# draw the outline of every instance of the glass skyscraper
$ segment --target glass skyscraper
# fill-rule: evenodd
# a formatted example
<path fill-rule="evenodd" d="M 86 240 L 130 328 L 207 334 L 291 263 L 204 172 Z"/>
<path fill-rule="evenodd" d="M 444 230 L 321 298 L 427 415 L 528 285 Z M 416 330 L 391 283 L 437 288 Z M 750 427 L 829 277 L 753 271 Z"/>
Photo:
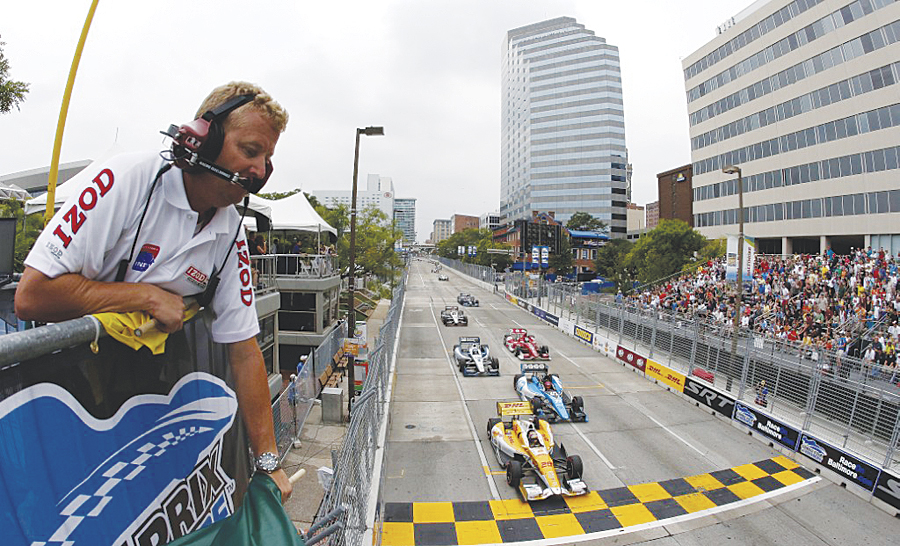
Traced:
<path fill-rule="evenodd" d="M 394 200 L 394 212 L 395 228 L 402 233 L 402 238 L 404 245 L 416 244 L 416 238 L 415 224 L 416 216 L 416 198 L 398 198 Z"/>
<path fill-rule="evenodd" d="M 576 212 L 586 212 L 608 224 L 613 237 L 624 237 L 626 230 L 627 157 L 618 49 L 569 17 L 561 17 L 511 30 L 507 33 L 502 68 L 501 216 L 508 222 L 532 217 L 532 211 L 555 213 L 555 218 L 563 222 Z"/>

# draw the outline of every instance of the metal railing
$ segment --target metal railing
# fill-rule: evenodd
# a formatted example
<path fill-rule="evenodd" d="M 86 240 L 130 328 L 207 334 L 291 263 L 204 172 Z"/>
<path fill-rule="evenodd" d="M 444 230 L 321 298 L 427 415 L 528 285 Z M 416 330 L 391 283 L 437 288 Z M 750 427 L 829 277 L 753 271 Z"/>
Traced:
<path fill-rule="evenodd" d="M 717 323 L 653 308 L 643 307 L 626 302 L 605 301 L 603 296 L 581 294 L 577 287 L 545 284 L 541 288 L 544 303 L 541 308 L 628 348 L 632 348 L 677 371 L 696 378 L 696 370 L 712 373 L 714 385 L 740 400 L 761 408 L 802 432 L 813 434 L 867 460 L 889 469 L 900 467 L 900 370 L 881 366 L 841 352 L 762 336 L 742 329 L 735 340 L 731 322 Z M 536 290 L 523 286 L 521 279 L 514 275 L 507 277 L 507 292 L 537 303 Z M 762 380 L 770 390 L 764 405 L 757 402 L 756 390 Z"/>
<path fill-rule="evenodd" d="M 332 483 L 319 508 L 314 524 L 324 520 L 336 510 L 344 509 L 340 517 L 341 531 L 332 535 L 330 545 L 360 546 L 367 529 L 367 512 L 373 490 L 372 478 L 375 470 L 380 431 L 388 417 L 386 396 L 390 378 L 390 365 L 396 349 L 395 343 L 405 291 L 407 274 L 405 274 L 393 293 L 390 309 L 380 330 L 374 349 L 370 352 L 368 370 L 361 392 L 353 402 L 350 421 L 343 445 L 337 457 Z"/>
<path fill-rule="evenodd" d="M 265 255 L 270 256 L 274 259 L 274 271 L 276 276 L 286 276 L 304 278 L 323 278 L 335 276 L 338 272 L 336 267 L 337 257 L 333 255 L 318 254 L 314 255 L 308 254 L 278 254 L 276 255 Z"/>
<path fill-rule="evenodd" d="M 467 263 L 447 258 L 439 257 L 438 259 L 440 263 L 460 272 L 466 275 L 482 281 L 486 283 L 493 283 L 498 276 L 491 267 Z"/>

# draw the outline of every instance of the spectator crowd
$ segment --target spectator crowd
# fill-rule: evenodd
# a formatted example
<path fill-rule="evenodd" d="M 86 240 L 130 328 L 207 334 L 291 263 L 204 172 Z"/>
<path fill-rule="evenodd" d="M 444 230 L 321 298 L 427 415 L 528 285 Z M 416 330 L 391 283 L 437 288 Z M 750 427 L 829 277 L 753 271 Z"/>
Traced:
<path fill-rule="evenodd" d="M 845 355 L 861 358 L 865 364 L 865 374 L 895 383 L 900 379 L 897 358 L 900 306 L 897 290 L 900 257 L 870 248 L 852 250 L 849 255 L 837 255 L 829 249 L 825 255 L 755 256 L 752 279 L 746 279 L 740 319 L 741 328 L 797 346 L 801 353 L 815 361 L 824 373 L 837 373 Z M 733 287 L 727 283 L 725 262 L 723 258 L 705 264 L 694 272 L 657 284 L 651 289 L 633 293 L 627 297 L 629 302 L 647 308 L 666 310 L 680 316 L 699 317 L 724 328 L 733 323 L 736 305 Z M 834 358 L 823 358 L 830 353 Z"/>

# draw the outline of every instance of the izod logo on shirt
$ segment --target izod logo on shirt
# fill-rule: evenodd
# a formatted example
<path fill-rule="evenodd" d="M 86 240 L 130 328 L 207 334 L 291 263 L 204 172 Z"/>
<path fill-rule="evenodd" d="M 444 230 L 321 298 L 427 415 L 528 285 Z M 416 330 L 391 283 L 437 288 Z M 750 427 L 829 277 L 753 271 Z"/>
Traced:
<path fill-rule="evenodd" d="M 157 257 L 160 249 L 158 246 L 151 244 L 144 244 L 141 249 L 132 267 L 133 270 L 142 272 L 147 270 Z"/>
<path fill-rule="evenodd" d="M 209 276 L 193 266 L 189 266 L 189 268 L 185 271 L 184 276 L 192 283 L 197 285 L 202 288 L 205 288 Z"/>

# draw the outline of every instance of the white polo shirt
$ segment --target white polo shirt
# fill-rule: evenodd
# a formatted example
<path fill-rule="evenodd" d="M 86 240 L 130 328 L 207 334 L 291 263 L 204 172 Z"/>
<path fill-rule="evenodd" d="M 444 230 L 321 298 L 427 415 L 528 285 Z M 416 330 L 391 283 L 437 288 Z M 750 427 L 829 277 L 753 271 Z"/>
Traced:
<path fill-rule="evenodd" d="M 211 331 L 215 342 L 232 343 L 249 339 L 259 332 L 251 279 L 251 271 L 248 248 L 237 210 L 233 207 L 218 209 L 212 220 L 195 236 L 198 213 L 192 210 L 187 199 L 181 170 L 173 167 L 160 178 L 150 199 L 133 256 L 128 266 L 125 281 L 153 284 L 184 297 L 202 293 L 215 268 L 220 268 L 237 231 L 238 237 L 220 275 L 221 280 L 211 304 L 215 316 Z M 120 261 L 128 258 L 153 180 L 165 162 L 156 152 L 120 154 L 98 165 L 91 165 L 66 183 L 74 192 L 39 236 L 24 263 L 51 278 L 67 273 L 77 273 L 96 281 L 114 281 Z"/>

